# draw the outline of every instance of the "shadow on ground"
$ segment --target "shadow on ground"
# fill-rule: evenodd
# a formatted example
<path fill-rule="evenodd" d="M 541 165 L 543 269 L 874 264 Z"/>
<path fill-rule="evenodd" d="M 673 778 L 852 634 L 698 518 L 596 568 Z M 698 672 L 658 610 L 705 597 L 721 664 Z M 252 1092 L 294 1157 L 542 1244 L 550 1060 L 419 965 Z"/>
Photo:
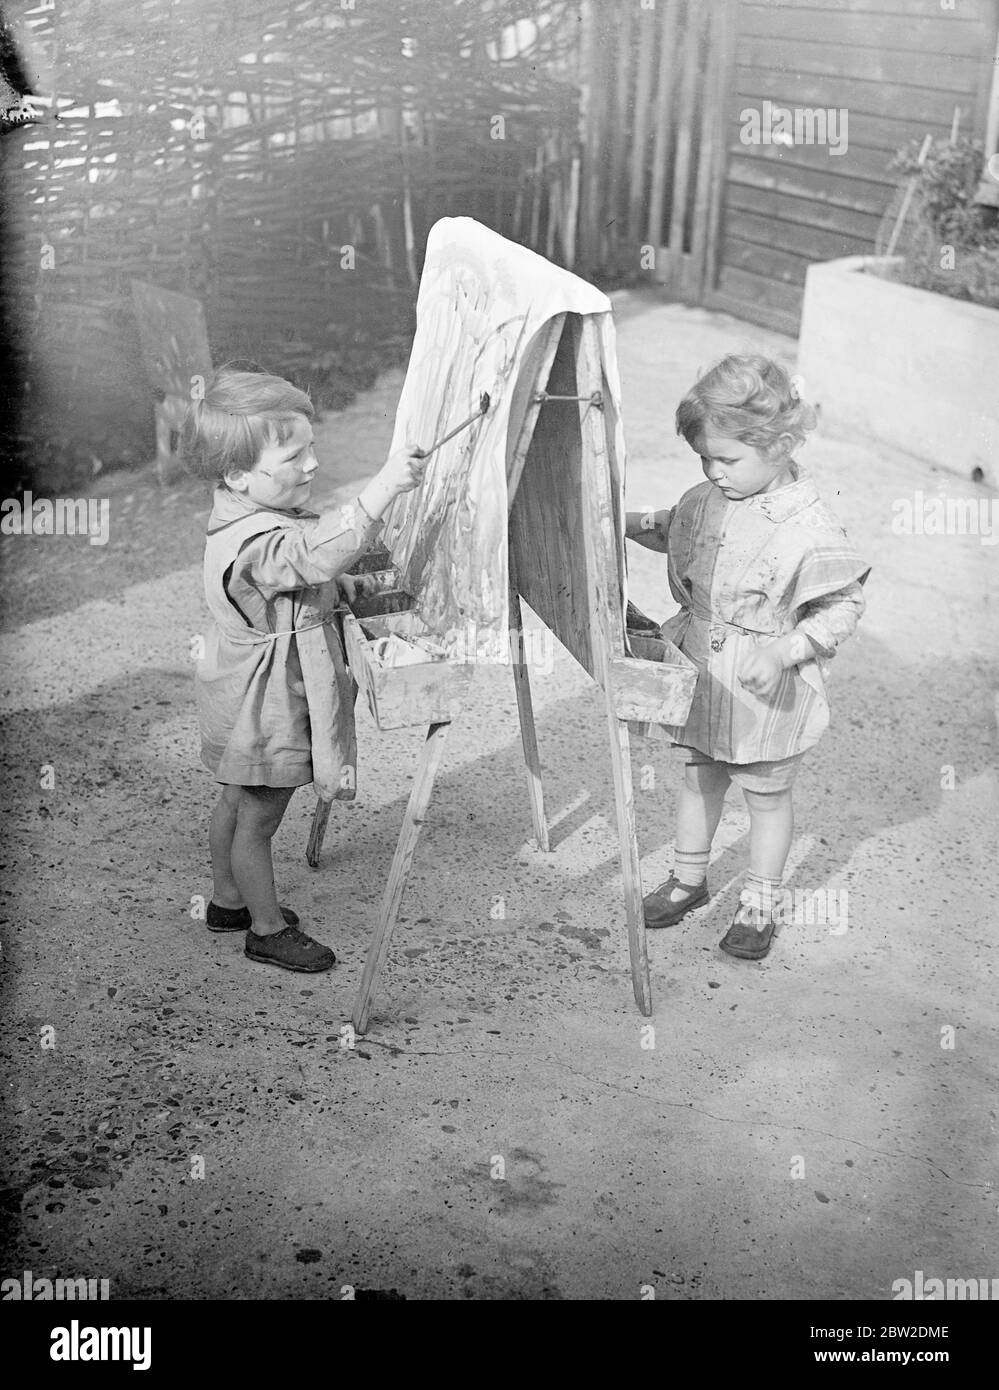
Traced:
<path fill-rule="evenodd" d="M 544 679 L 534 681 L 553 855 L 533 849 L 512 687 L 507 671 L 481 672 L 466 714 L 453 728 L 367 1037 L 350 1047 L 345 1028 L 421 742 L 415 729 L 381 737 L 362 719 L 359 802 L 334 807 L 321 869 L 303 864 L 312 794 L 300 792 L 279 837 L 275 861 L 284 896 L 342 957 L 333 976 L 300 978 L 245 962 L 240 937 L 210 936 L 191 914 L 192 899 L 208 892 L 206 834 L 212 780 L 192 771 L 195 728 L 189 671 L 149 669 L 70 704 L 10 717 L 1 732 L 19 756 L 4 790 L 8 818 L 3 1053 L 20 1086 L 9 1110 L 4 1149 L 7 1266 L 111 1278 L 116 1297 L 335 1297 L 345 1285 L 415 1297 L 632 1297 L 643 1278 L 670 1297 L 885 1296 L 884 1281 L 944 1258 L 970 1269 L 972 1229 L 951 1216 L 954 1186 L 988 1198 L 969 1171 L 988 1140 L 984 1115 L 972 1123 L 940 1073 L 939 1025 L 971 1023 L 955 965 L 929 916 L 913 921 L 912 895 L 967 947 L 977 924 L 961 920 L 962 889 L 941 896 L 955 848 L 930 835 L 925 860 L 884 850 L 875 874 L 857 868 L 863 847 L 941 813 L 940 766 L 953 763 L 966 783 L 988 767 L 987 683 L 980 662 L 913 668 L 871 642 L 838 658 L 832 731 L 807 762 L 798 785 L 800 857 L 793 884 L 849 887 L 852 913 L 847 941 L 813 928 L 787 929 L 765 963 L 734 962 L 716 952 L 746 863 L 745 816 L 733 791 L 711 880 L 721 896 L 673 932 L 650 935 L 659 1052 L 643 1051 L 628 971 L 606 728 L 594 685 L 548 702 Z M 636 807 L 646 886 L 666 875 L 678 772 L 662 744 L 634 744 Z M 961 1085 L 988 1089 L 987 1064 L 966 1056 Z M 915 1194 L 922 1203 L 918 1240 L 899 1214 Z M 797 1157 L 820 1178 L 789 1185 L 786 1168 Z M 922 984 L 928 962 L 940 972 L 932 1007 Z M 58 796 L 38 786 L 43 766 L 55 768 Z M 649 766 L 656 786 L 638 789 Z"/>

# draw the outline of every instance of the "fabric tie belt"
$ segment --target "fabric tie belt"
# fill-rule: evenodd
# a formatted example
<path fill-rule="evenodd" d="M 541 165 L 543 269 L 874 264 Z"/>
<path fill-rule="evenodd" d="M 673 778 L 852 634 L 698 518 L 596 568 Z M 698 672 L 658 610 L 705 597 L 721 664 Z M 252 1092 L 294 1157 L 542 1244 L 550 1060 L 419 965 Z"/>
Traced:
<path fill-rule="evenodd" d="M 768 631 L 750 628 L 723 620 L 708 610 L 692 604 L 681 604 L 681 615 L 685 615 L 689 618 L 695 618 L 712 626 L 723 626 L 747 635 L 776 638 L 783 635 L 779 632 Z"/>
<path fill-rule="evenodd" d="M 251 628 L 252 636 L 242 636 L 238 637 L 226 635 L 228 640 L 239 645 L 257 645 L 286 636 L 293 635 L 326 625 L 336 619 L 339 610 L 333 610 L 317 621 L 300 627 L 276 632 L 263 633 Z"/>

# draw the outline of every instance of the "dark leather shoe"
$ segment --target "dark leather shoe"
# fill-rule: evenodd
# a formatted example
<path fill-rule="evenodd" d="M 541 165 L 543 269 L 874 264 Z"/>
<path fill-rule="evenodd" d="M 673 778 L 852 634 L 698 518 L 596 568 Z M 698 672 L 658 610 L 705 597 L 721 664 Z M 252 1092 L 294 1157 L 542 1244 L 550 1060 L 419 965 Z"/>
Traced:
<path fill-rule="evenodd" d="M 251 930 L 246 933 L 244 954 L 252 960 L 304 973 L 317 973 L 331 969 L 337 961 L 333 951 L 290 925 L 279 932 L 267 935 L 259 935 Z"/>
<path fill-rule="evenodd" d="M 729 954 L 742 959 L 757 960 L 764 958 L 769 952 L 776 925 L 772 913 L 764 913 L 760 908 L 740 902 L 728 931 L 719 944 L 721 949 Z"/>
<path fill-rule="evenodd" d="M 644 898 L 643 904 L 645 924 L 647 928 L 663 928 L 675 925 L 689 912 L 705 904 L 709 899 L 710 894 L 706 882 L 696 887 L 680 883 L 673 873 L 668 880 Z M 677 902 L 670 902 L 671 893 L 678 887 L 691 895 Z"/>
<path fill-rule="evenodd" d="M 214 932 L 247 931 L 251 926 L 250 910 L 245 906 L 239 909 L 226 909 L 210 901 L 206 913 L 206 923 L 209 930 Z M 280 906 L 281 915 L 289 926 L 299 926 L 300 918 L 290 907 Z"/>

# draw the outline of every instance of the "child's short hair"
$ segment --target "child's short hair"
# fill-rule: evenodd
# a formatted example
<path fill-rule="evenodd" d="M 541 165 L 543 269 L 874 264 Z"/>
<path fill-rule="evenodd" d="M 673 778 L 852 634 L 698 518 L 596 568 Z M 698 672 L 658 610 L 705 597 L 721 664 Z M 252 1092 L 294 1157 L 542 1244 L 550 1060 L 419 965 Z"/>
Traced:
<path fill-rule="evenodd" d="M 778 363 L 761 355 L 730 354 L 722 359 L 698 380 L 680 403 L 676 413 L 676 430 L 694 449 L 707 425 L 724 438 L 738 439 L 756 449 L 765 457 L 775 454 L 783 437 L 790 436 L 789 453 L 805 441 L 806 432 L 816 426 L 816 413 L 800 396 L 787 373 Z"/>
<path fill-rule="evenodd" d="M 252 469 L 268 444 L 285 442 L 292 432 L 296 417 L 314 418 L 314 407 L 309 397 L 283 378 L 230 363 L 219 368 L 201 400 L 191 401 L 183 428 L 181 445 L 185 466 L 193 475 L 208 481 L 220 481 L 230 472 Z"/>

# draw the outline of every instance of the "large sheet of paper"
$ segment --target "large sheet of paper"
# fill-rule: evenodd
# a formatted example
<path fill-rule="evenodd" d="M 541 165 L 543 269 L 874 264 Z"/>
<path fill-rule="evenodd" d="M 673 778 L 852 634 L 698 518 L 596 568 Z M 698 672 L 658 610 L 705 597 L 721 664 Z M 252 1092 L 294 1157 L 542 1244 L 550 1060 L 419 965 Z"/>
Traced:
<path fill-rule="evenodd" d="M 598 315 L 605 387 L 609 393 L 619 496 L 618 514 L 623 518 L 624 447 L 610 300 L 595 287 L 466 217 L 439 220 L 430 232 L 418 300 L 416 334 L 395 422 L 392 449 L 416 443 L 425 449 L 478 410 L 482 392 L 490 394 L 488 413 L 431 456 L 421 487 L 398 498 L 388 515 L 383 539 L 426 626 L 452 657 L 499 662 L 508 661 L 508 520 L 507 465 L 520 419 L 510 417 L 516 381 L 534 338 L 549 320 L 563 312 Z M 577 407 L 567 403 L 567 428 L 579 428 Z"/>

